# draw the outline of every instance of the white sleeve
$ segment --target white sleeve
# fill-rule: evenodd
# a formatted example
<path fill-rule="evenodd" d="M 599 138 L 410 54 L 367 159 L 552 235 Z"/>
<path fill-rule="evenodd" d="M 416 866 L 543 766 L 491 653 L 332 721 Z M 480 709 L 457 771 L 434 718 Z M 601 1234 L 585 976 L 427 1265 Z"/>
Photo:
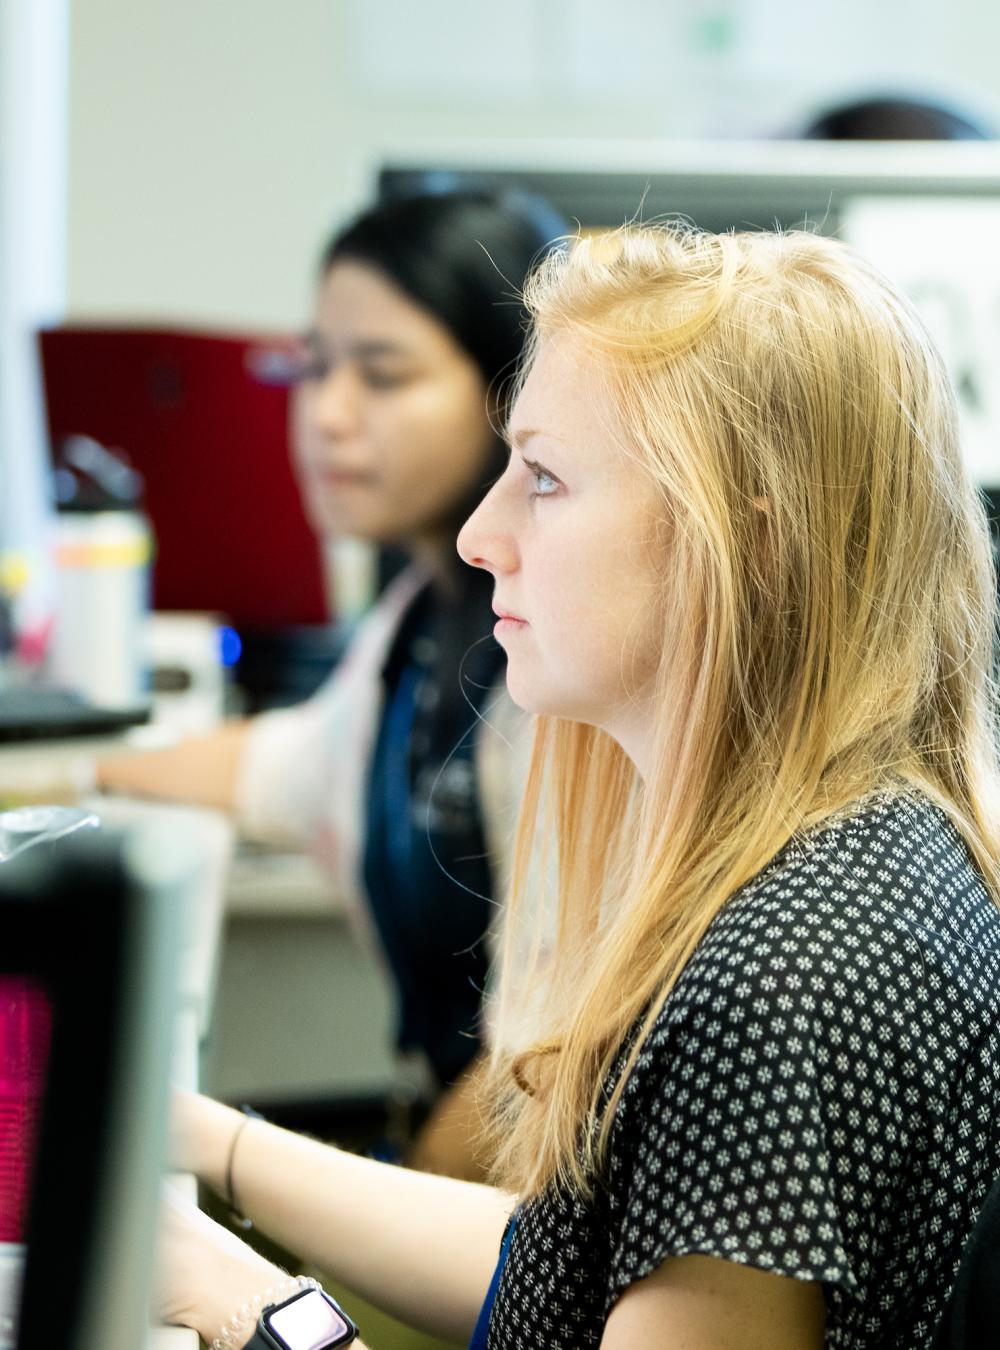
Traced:
<path fill-rule="evenodd" d="M 425 580 L 417 569 L 410 568 L 391 585 L 359 627 L 339 665 L 318 692 L 302 705 L 261 715 L 251 721 L 237 783 L 237 811 L 241 826 L 248 834 L 293 841 L 312 850 L 341 886 L 353 891 L 359 890 L 367 776 L 381 708 L 380 673 L 400 621 Z"/>

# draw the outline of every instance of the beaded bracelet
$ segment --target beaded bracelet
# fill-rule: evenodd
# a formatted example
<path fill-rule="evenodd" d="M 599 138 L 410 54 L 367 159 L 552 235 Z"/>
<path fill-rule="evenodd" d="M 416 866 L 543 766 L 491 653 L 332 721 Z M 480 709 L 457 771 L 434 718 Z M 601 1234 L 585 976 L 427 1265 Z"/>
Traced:
<path fill-rule="evenodd" d="M 319 1282 L 310 1277 L 300 1276 L 296 1277 L 288 1276 L 246 1301 L 227 1321 L 216 1338 L 211 1343 L 210 1350 L 233 1350 L 245 1344 L 246 1334 L 254 1328 L 264 1308 L 284 1301 L 301 1291 L 320 1288 Z"/>

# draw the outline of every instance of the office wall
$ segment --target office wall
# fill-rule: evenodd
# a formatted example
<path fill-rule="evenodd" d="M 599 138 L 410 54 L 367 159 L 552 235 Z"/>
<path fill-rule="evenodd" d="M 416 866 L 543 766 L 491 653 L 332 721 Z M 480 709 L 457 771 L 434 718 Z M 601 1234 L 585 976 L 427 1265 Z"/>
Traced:
<path fill-rule="evenodd" d="M 71 0 L 68 304 L 72 316 L 173 317 L 194 322 L 285 326 L 301 322 L 307 304 L 310 262 L 328 228 L 366 197 L 374 168 L 388 149 L 438 140 L 534 144 L 542 137 L 594 141 L 631 137 L 749 136 L 791 130 L 823 99 L 882 84 L 968 92 L 973 101 L 1000 107 L 1000 7 L 973 0 L 846 0 L 824 11 L 787 0 L 515 0 L 499 5 L 467 0 L 236 0 Z"/>
<path fill-rule="evenodd" d="M 44 542 L 47 486 L 42 470 L 44 433 L 33 332 L 38 325 L 61 317 L 65 298 L 66 233 L 66 108 L 68 0 L 0 0 L 0 556 L 11 553 L 28 566 L 27 582 L 17 602 L 18 624 L 27 629 L 44 620 L 50 601 L 50 572 Z"/>

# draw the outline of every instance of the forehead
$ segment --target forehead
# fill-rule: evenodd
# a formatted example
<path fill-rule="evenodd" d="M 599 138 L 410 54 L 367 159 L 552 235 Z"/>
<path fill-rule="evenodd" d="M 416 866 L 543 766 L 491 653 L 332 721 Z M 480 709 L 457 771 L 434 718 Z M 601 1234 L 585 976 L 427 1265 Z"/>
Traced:
<path fill-rule="evenodd" d="M 512 439 L 530 430 L 552 441 L 565 443 L 573 449 L 574 457 L 623 459 L 621 437 L 613 407 L 596 361 L 578 345 L 568 340 L 556 337 L 543 339 L 511 411 L 508 428 Z"/>
<path fill-rule="evenodd" d="M 333 264 L 322 278 L 316 295 L 315 322 L 320 334 L 334 338 L 377 338 L 396 347 L 416 349 L 450 355 L 458 348 L 447 329 L 376 268 L 359 261 L 344 259 Z"/>

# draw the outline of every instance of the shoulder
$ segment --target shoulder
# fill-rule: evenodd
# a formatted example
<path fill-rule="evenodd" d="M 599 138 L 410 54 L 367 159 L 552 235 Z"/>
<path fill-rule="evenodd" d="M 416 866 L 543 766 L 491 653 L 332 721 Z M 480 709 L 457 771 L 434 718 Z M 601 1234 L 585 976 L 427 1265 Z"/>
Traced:
<path fill-rule="evenodd" d="M 393 580 L 377 598 L 370 609 L 359 622 L 349 640 L 343 661 L 338 669 L 346 671 L 357 665 L 369 666 L 374 671 L 384 662 L 392 645 L 404 622 L 428 587 L 429 579 L 425 570 L 417 564 L 411 564 Z"/>
<path fill-rule="evenodd" d="M 976 1036 L 1000 1011 L 1000 913 L 958 832 L 943 811 L 922 795 L 909 793 L 872 798 L 796 837 L 721 909 L 663 1006 L 638 1061 L 656 1080 L 663 1071 L 671 1077 L 686 1045 L 703 1053 L 705 1037 L 743 1046 L 783 1039 L 800 1056 L 805 1036 L 810 1056 L 839 1041 L 848 1020 L 865 1039 L 891 1037 L 896 1051 L 904 1050 L 920 1008 L 927 1025 L 953 1022 L 957 1041 Z"/>
<path fill-rule="evenodd" d="M 962 838 L 945 813 L 927 798 L 911 791 L 873 796 L 795 838 L 724 906 L 691 964 L 695 971 L 723 958 L 727 969 L 748 971 L 756 964 L 785 956 L 809 968 L 829 972 L 866 951 L 903 947 L 914 953 L 947 948 L 965 963 L 1000 952 L 1000 916 Z"/>
<path fill-rule="evenodd" d="M 345 765 L 367 762 L 381 695 L 379 676 L 385 657 L 404 618 L 427 582 L 422 570 L 413 565 L 396 578 L 346 637 L 341 657 L 316 691 L 308 698 L 296 704 L 258 714 L 248 722 L 238 790 L 239 811 L 248 821 L 273 814 L 273 800 L 290 791 L 299 796 L 299 787 L 310 796 L 329 796 L 333 778 L 338 785 L 345 777 Z M 344 792 L 360 790 L 352 778 Z M 335 761 L 329 753 L 334 742 L 339 750 Z"/>
<path fill-rule="evenodd" d="M 909 1272 L 932 1211 L 941 1212 L 939 1185 L 974 1189 L 975 1177 L 960 1159 L 960 1123 L 996 1119 L 996 1028 L 1000 1019 L 1000 914 L 947 815 L 924 797 L 909 793 L 866 800 L 794 839 L 722 908 L 666 1000 L 636 1058 L 615 1113 L 607 1191 L 622 1234 L 613 1269 L 615 1291 L 650 1272 L 667 1255 L 704 1253 L 823 1283 L 835 1292 L 830 1326 L 845 1327 L 847 1297 L 859 1308 L 896 1278 L 896 1261 Z M 971 1154 L 986 1152 L 977 1135 Z"/>

